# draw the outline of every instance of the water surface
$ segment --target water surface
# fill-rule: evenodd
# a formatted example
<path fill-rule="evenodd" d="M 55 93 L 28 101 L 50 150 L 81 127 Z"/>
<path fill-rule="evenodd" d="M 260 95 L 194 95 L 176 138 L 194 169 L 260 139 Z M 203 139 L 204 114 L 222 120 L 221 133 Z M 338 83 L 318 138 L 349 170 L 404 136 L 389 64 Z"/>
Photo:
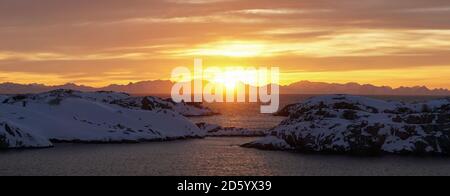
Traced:
<path fill-rule="evenodd" d="M 55 148 L 35 150 L 12 150 L 0 153 L 0 175 L 166 175 L 251 175 L 363 175 L 450 175 L 450 159 L 444 158 L 420 158 L 395 156 L 375 157 L 358 157 L 338 156 L 310 155 L 287 152 L 262 151 L 254 149 L 240 148 L 239 144 L 251 141 L 256 138 L 209 138 L 159 143 L 127 144 L 88 145 L 78 144 L 59 144 Z"/>

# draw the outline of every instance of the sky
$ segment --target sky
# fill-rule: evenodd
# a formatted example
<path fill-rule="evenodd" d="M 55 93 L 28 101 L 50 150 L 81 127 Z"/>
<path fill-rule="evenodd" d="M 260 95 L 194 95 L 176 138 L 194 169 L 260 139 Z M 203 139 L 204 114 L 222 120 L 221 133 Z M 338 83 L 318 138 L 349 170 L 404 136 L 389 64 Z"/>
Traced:
<path fill-rule="evenodd" d="M 43 0 L 0 0 L 0 82 L 60 84 L 68 82 L 94 86 L 101 86 L 113 83 L 120 84 L 146 80 L 169 79 L 172 69 L 178 66 L 192 66 L 195 58 L 202 58 L 206 66 L 278 66 L 281 70 L 280 83 L 287 84 L 304 80 L 341 83 L 350 82 L 368 83 L 395 87 L 425 85 L 432 88 L 450 88 L 450 1 L 444 0 L 262 0 Z"/>

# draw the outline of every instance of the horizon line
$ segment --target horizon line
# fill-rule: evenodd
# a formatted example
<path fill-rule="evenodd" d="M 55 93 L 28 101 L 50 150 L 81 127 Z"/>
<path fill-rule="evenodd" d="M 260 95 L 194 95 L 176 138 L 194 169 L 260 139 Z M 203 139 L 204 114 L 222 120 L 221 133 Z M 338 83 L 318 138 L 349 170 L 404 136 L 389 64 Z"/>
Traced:
<path fill-rule="evenodd" d="M 141 83 L 146 82 L 169 82 L 173 83 L 177 82 L 169 79 L 157 79 L 153 80 L 146 80 L 124 83 L 123 84 L 113 83 L 107 85 L 99 86 L 94 86 L 83 84 L 78 84 L 74 82 L 69 82 L 61 84 L 55 84 L 33 83 L 25 83 L 11 82 L 5 81 L 7 82 L 1 82 L 0 85 L 8 84 L 29 86 L 32 85 L 39 85 L 47 87 L 54 87 L 68 85 L 73 85 L 77 86 L 98 89 L 105 88 L 116 85 L 117 86 L 125 86 L 133 84 Z M 343 85 L 354 84 L 362 86 L 366 86 L 368 85 L 380 88 L 390 88 L 393 90 L 404 88 L 426 88 L 431 91 L 436 90 L 441 90 L 450 91 L 450 88 L 431 88 L 425 85 L 407 86 L 403 86 L 395 87 L 387 85 L 378 85 L 369 83 L 347 82 L 343 83 L 333 82 L 321 82 L 306 80 L 300 80 L 285 85 L 281 84 L 274 84 L 283 87 L 288 87 L 292 85 L 304 82 L 314 83 L 318 83 L 332 85 Z M 204 80 L 204 82 L 210 82 L 212 81 Z M 194 79 L 190 82 L 195 81 Z M 243 83 L 246 85 L 251 85 L 247 84 Z M 269 85 L 271 84 L 266 84 Z"/>

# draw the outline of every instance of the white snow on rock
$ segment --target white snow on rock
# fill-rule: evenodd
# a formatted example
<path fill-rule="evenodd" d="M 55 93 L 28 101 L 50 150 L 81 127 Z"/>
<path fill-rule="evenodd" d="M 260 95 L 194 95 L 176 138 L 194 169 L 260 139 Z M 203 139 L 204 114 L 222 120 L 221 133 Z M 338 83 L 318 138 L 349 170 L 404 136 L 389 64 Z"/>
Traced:
<path fill-rule="evenodd" d="M 6 95 L 0 95 L 0 103 L 1 103 L 6 99 L 9 97 Z"/>
<path fill-rule="evenodd" d="M 52 143 L 47 139 L 33 133 L 28 130 L 22 129 L 18 127 L 14 124 L 3 120 L 0 117 L 0 149 L 11 148 L 24 148 L 47 147 L 51 147 Z"/>
<path fill-rule="evenodd" d="M 268 138 L 245 145 L 247 147 L 267 148 L 276 149 L 281 139 L 294 149 L 299 151 L 333 153 L 341 153 L 360 154 L 364 155 L 385 153 L 404 154 L 419 154 L 450 155 L 450 99 L 443 99 L 424 102 L 408 103 L 384 101 L 360 96 L 336 95 L 331 95 L 312 98 L 302 103 L 290 105 L 282 110 L 289 113 L 289 118 L 273 129 Z"/>
<path fill-rule="evenodd" d="M 156 97 L 125 97 L 127 98 L 117 99 L 112 102 L 114 104 L 120 105 L 124 107 L 135 109 L 143 109 L 147 110 L 160 109 L 169 109 L 187 117 L 208 116 L 217 115 L 217 113 L 206 107 L 204 107 L 199 103 L 178 103 L 174 102 L 170 99 L 163 99 Z"/>
<path fill-rule="evenodd" d="M 266 137 L 265 137 L 255 141 L 248 144 L 244 144 L 243 147 L 250 147 L 263 149 L 268 150 L 293 150 L 295 149 L 291 146 L 284 140 L 280 138 L 273 136 L 268 136 Z"/>
<path fill-rule="evenodd" d="M 228 127 L 222 127 L 218 125 L 203 123 L 198 123 L 197 126 L 202 130 L 206 132 L 208 137 L 252 137 L 263 136 L 267 135 L 266 132 L 262 131 L 254 131 L 242 128 Z"/>
<path fill-rule="evenodd" d="M 151 110 L 136 109 L 128 108 L 112 103 L 116 100 L 129 98 L 129 95 L 120 93 L 106 92 L 87 93 L 68 90 L 58 90 L 50 92 L 32 95 L 22 95 L 12 96 L 0 104 L 0 118 L 26 131 L 36 138 L 45 138 L 51 141 L 86 142 L 133 142 L 159 140 L 164 140 L 195 137 L 204 137 L 205 133 L 183 116 L 178 113 L 168 109 L 155 108 Z"/>

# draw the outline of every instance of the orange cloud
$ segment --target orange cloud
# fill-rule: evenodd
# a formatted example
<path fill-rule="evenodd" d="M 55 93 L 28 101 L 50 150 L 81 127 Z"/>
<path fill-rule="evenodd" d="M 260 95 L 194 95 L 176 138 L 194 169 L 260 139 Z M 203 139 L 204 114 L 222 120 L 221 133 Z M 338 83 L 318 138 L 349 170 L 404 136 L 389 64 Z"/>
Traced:
<path fill-rule="evenodd" d="M 449 1 L 441 0 L 432 1 L 412 0 L 381 1 L 377 0 L 360 1 L 356 0 L 343 1 L 325 0 L 318 1 L 264 0 L 189 0 L 185 1 L 173 0 L 135 1 L 109 0 L 107 5 L 99 1 L 60 1 L 42 0 L 38 2 L 16 1 L 0 8 L 0 82 L 29 82 L 38 81 L 51 84 L 69 82 L 80 82 L 91 85 L 114 83 L 127 83 L 133 81 L 169 78 L 172 67 L 192 64 L 193 57 L 201 57 L 211 65 L 228 66 L 236 65 L 241 66 L 280 66 L 284 74 L 283 84 L 300 80 L 374 83 L 379 85 L 406 86 L 422 84 L 434 87 L 450 88 L 445 75 L 450 71 L 450 22 Z"/>

